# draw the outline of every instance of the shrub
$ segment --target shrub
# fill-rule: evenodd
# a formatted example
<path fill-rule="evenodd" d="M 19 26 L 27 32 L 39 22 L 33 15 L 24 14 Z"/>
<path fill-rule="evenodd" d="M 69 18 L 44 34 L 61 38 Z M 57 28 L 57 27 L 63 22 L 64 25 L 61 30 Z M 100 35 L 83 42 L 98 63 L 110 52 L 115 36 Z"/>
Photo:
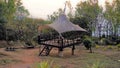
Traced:
<path fill-rule="evenodd" d="M 103 38 L 99 41 L 101 41 L 101 44 L 105 45 L 105 40 L 107 39 Z"/>
<path fill-rule="evenodd" d="M 114 48 L 110 45 L 106 47 L 108 48 L 106 49 L 112 49 Z"/>
<path fill-rule="evenodd" d="M 97 44 L 104 45 L 116 45 L 118 43 L 110 39 L 106 38 L 101 38 L 99 43 Z"/>
<path fill-rule="evenodd" d="M 46 61 L 42 61 L 42 62 L 35 64 L 36 65 L 32 67 L 35 68 L 60 68 L 57 66 L 53 65 L 53 60 L 52 62 Z"/>
<path fill-rule="evenodd" d="M 4 40 L 5 38 L 5 27 L 0 24 L 0 40 Z"/>
<path fill-rule="evenodd" d="M 49 68 L 50 67 L 48 63 L 49 62 L 44 61 L 42 62 L 36 66 L 38 67 L 36 68 Z"/>
<path fill-rule="evenodd" d="M 99 61 L 95 62 L 91 65 L 93 66 L 89 66 L 88 64 L 88 68 L 105 68 L 102 62 L 101 64 Z"/>
<path fill-rule="evenodd" d="M 87 38 L 86 38 L 83 40 L 84 46 L 88 49 L 86 50 L 90 49 L 91 45 L 92 47 L 92 43 L 91 39 Z"/>
<path fill-rule="evenodd" d="M 92 40 L 94 40 L 94 43 L 97 44 L 99 43 L 99 38 L 97 37 L 92 37 Z"/>
<path fill-rule="evenodd" d="M 84 46 L 88 49 L 86 50 L 90 49 L 91 52 L 91 47 L 95 47 L 95 43 L 92 39 L 91 37 L 85 36 L 83 42 Z"/>
<path fill-rule="evenodd" d="M 118 50 L 120 50 L 120 44 L 117 45 Z"/>
<path fill-rule="evenodd" d="M 112 45 L 107 45 L 109 46 L 105 46 L 103 49 L 104 51 L 109 50 L 110 50 L 114 49 Z"/>
<path fill-rule="evenodd" d="M 97 48 L 97 49 L 101 47 L 98 45 L 96 45 L 95 48 Z"/>

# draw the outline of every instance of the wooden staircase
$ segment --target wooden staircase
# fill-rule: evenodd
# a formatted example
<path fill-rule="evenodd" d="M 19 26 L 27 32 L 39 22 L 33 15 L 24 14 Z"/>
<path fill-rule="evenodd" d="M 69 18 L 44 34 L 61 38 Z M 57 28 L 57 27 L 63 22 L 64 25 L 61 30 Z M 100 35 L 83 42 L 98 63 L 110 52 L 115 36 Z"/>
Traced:
<path fill-rule="evenodd" d="M 43 50 L 40 50 L 39 56 L 48 56 L 53 47 L 49 46 L 45 46 L 41 49 Z"/>

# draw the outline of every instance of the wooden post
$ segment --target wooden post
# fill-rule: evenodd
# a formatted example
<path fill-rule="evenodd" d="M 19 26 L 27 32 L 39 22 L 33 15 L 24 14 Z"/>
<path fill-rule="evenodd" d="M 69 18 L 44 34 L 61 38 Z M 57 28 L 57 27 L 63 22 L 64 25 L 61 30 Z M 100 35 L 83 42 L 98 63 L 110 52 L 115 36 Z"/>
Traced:
<path fill-rule="evenodd" d="M 60 38 L 59 42 L 60 40 L 60 45 L 59 52 L 58 52 L 60 57 L 63 57 L 63 38 L 60 36 L 59 40 Z"/>
<path fill-rule="evenodd" d="M 74 43 L 74 39 L 73 42 L 72 51 L 72 55 L 74 55 L 75 46 Z"/>
<path fill-rule="evenodd" d="M 90 48 L 89 49 L 91 54 L 92 52 L 92 46 L 90 44 Z"/>
<path fill-rule="evenodd" d="M 62 57 L 63 57 L 63 48 L 61 51 L 61 47 L 58 52 L 59 56 Z"/>

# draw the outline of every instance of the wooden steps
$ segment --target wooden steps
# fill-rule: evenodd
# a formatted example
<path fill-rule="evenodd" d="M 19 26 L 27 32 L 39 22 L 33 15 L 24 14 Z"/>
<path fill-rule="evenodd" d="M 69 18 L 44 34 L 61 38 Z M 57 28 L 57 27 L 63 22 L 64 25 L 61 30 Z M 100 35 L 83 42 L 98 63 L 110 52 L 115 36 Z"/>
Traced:
<path fill-rule="evenodd" d="M 45 46 L 41 49 L 43 50 L 40 50 L 39 56 L 48 56 L 53 47 L 49 46 Z"/>

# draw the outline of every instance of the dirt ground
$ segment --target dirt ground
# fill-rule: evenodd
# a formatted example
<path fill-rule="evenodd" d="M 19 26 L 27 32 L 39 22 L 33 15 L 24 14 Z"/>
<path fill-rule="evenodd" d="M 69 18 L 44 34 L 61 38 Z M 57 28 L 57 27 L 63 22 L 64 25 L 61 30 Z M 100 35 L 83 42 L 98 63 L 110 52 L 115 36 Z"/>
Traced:
<path fill-rule="evenodd" d="M 14 61 L 12 62 L 14 63 L 5 64 L 7 65 L 2 65 L 2 67 L 0 67 L 1 68 L 29 68 L 31 65 L 32 64 L 36 62 L 39 62 L 40 60 L 40 58 L 37 53 L 38 51 L 38 49 L 37 48 L 33 49 L 19 49 L 16 51 L 5 51 L 4 48 L 2 49 L 0 49 L 0 52 L 6 54 L 7 56 L 6 57 L 7 59 L 11 59 Z M 15 61 L 13 60 L 17 60 L 18 61 Z"/>
<path fill-rule="evenodd" d="M 39 52 L 39 48 L 29 49 L 16 49 L 16 51 L 5 51 L 4 48 L 1 48 L 0 51 L 0 60 L 3 60 L 4 58 L 4 63 L 2 64 L 1 62 L 0 67 L 1 68 L 34 68 L 32 67 L 36 64 L 34 63 L 38 63 L 42 61 L 47 60 L 54 61 L 54 64 L 56 64 L 60 66 L 60 68 L 87 68 L 84 66 L 88 65 L 92 66 L 92 63 L 96 61 L 97 59 L 101 61 L 102 63 L 104 62 L 107 67 L 105 68 L 120 68 L 120 62 L 116 61 L 119 60 L 120 60 L 120 51 L 104 50 L 101 51 L 100 49 L 93 49 L 94 51 L 95 52 L 91 54 L 88 50 L 84 50 L 86 49 L 82 46 L 78 46 L 75 51 L 75 55 L 71 55 L 71 48 L 68 48 L 64 49 L 64 55 L 63 57 L 59 57 L 57 53 L 57 49 L 53 49 L 50 54 L 49 56 L 38 56 Z"/>

